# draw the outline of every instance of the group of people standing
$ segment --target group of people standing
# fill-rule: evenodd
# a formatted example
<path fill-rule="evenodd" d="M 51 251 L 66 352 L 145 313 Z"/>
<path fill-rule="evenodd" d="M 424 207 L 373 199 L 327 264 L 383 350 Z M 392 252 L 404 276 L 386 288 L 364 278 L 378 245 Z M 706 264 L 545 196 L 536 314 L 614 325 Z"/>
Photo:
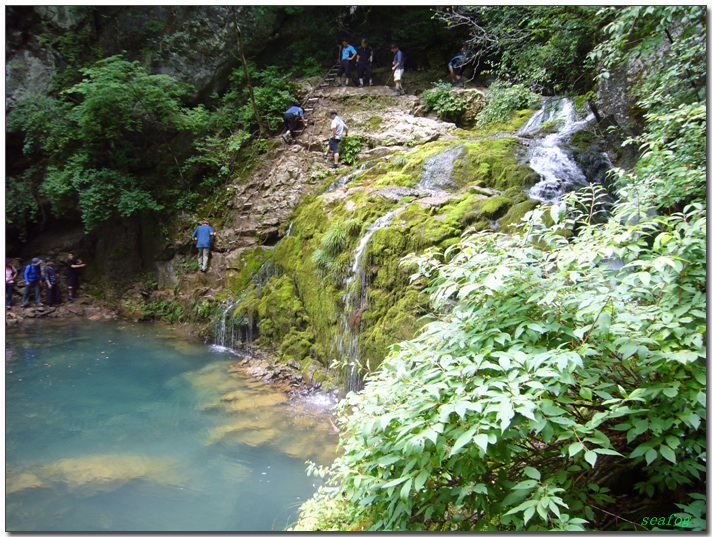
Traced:
<path fill-rule="evenodd" d="M 341 60 L 337 74 L 336 86 L 348 86 L 351 73 L 351 69 L 352 63 L 356 63 L 359 82 L 359 87 L 363 87 L 365 78 L 367 77 L 369 86 L 373 86 L 373 81 L 372 66 L 374 54 L 373 48 L 369 46 L 366 39 L 361 39 L 361 46 L 357 49 L 350 45 L 348 38 L 342 38 Z M 403 95 L 404 93 L 401 82 L 404 69 L 404 63 L 403 54 L 396 43 L 392 43 L 390 47 L 394 55 L 392 65 L 393 77 L 395 84 L 395 91 L 394 95 Z"/>
<path fill-rule="evenodd" d="M 55 264 L 51 258 L 46 258 L 44 268 L 40 259 L 36 257 L 25 267 L 22 275 L 25 285 L 22 300 L 22 307 L 29 306 L 31 296 L 34 294 L 35 306 L 42 306 L 41 289 L 46 288 L 46 302 L 48 306 L 58 305 L 62 303 L 62 297 L 59 278 Z M 68 293 L 68 301 L 74 301 L 79 285 L 79 270 L 86 265 L 80 260 L 75 260 L 73 253 L 69 253 L 65 264 L 66 268 L 64 272 Z M 6 309 L 12 309 L 12 296 L 16 279 L 19 271 L 13 266 L 11 259 L 6 258 Z"/>

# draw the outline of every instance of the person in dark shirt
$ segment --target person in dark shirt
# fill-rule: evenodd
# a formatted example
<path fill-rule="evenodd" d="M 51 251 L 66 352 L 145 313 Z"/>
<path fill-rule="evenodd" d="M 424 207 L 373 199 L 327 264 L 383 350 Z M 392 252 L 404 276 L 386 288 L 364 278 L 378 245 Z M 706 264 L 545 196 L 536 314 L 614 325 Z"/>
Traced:
<path fill-rule="evenodd" d="M 85 267 L 85 264 L 80 260 L 75 261 L 73 253 L 69 253 L 66 265 L 65 275 L 67 279 L 68 297 L 69 301 L 73 302 L 79 287 L 79 273 L 78 269 Z"/>
<path fill-rule="evenodd" d="M 373 86 L 372 67 L 371 67 L 373 60 L 373 51 L 372 47 L 368 46 L 366 39 L 361 39 L 361 46 L 357 50 L 357 65 L 359 81 L 359 87 L 364 87 L 364 73 L 368 76 L 370 86 Z"/>
<path fill-rule="evenodd" d="M 51 306 L 61 304 L 61 294 L 54 262 L 48 257 L 45 261 L 45 271 L 43 280 L 47 288 L 47 305 Z"/>

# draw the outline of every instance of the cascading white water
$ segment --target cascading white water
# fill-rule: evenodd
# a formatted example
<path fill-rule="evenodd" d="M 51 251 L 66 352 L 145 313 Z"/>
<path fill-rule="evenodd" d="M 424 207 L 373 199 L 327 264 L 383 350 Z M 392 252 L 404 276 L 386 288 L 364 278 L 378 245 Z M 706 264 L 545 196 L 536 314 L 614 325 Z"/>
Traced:
<path fill-rule="evenodd" d="M 538 139 L 533 140 L 524 162 L 541 176 L 541 180 L 529 190 L 530 198 L 547 203 L 554 203 L 560 200 L 564 193 L 589 185 L 589 183 L 584 173 L 573 159 L 571 153 L 562 148 L 573 134 L 587 126 L 594 118 L 593 113 L 584 118 L 577 115 L 572 102 L 568 99 L 549 99 L 518 132 L 518 136 L 532 136 L 552 123 L 557 123 L 557 131 Z"/>

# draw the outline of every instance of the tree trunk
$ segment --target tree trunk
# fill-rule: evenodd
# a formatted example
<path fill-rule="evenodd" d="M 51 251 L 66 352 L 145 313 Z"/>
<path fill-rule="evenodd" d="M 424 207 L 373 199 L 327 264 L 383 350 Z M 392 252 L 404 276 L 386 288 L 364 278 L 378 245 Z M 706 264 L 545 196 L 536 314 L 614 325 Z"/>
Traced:
<path fill-rule="evenodd" d="M 231 6 L 231 10 L 233 17 L 238 40 L 238 50 L 249 92 L 253 109 L 260 131 L 260 137 L 266 137 L 267 135 L 262 119 L 258 111 L 254 96 L 254 93 L 249 74 L 246 60 L 243 48 L 241 31 L 237 19 L 235 8 Z"/>

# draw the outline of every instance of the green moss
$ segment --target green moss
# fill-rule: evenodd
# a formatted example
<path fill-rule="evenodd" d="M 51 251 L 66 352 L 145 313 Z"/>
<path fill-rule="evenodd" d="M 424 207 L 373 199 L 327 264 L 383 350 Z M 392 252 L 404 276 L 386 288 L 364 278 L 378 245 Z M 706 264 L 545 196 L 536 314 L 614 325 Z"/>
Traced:
<path fill-rule="evenodd" d="M 466 151 L 461 174 L 455 178 L 459 187 L 465 186 L 462 181 L 503 191 L 514 188 L 521 189 L 534 184 L 538 178 L 537 174 L 529 167 L 519 164 L 519 153 L 521 149 L 518 141 L 514 138 L 497 138 L 499 139 L 482 140 L 465 144 Z"/>
<path fill-rule="evenodd" d="M 528 200 L 512 206 L 506 214 L 506 215 L 499 220 L 500 227 L 500 231 L 513 233 L 516 232 L 516 226 L 528 211 L 532 210 L 539 205 L 540 202 L 535 200 Z"/>
<path fill-rule="evenodd" d="M 240 291 L 248 287 L 253 276 L 257 273 L 264 263 L 272 257 L 273 253 L 272 249 L 262 248 L 254 248 L 241 251 L 238 258 L 232 261 L 231 266 L 226 272 L 226 286 L 232 294 L 239 294 Z"/>

